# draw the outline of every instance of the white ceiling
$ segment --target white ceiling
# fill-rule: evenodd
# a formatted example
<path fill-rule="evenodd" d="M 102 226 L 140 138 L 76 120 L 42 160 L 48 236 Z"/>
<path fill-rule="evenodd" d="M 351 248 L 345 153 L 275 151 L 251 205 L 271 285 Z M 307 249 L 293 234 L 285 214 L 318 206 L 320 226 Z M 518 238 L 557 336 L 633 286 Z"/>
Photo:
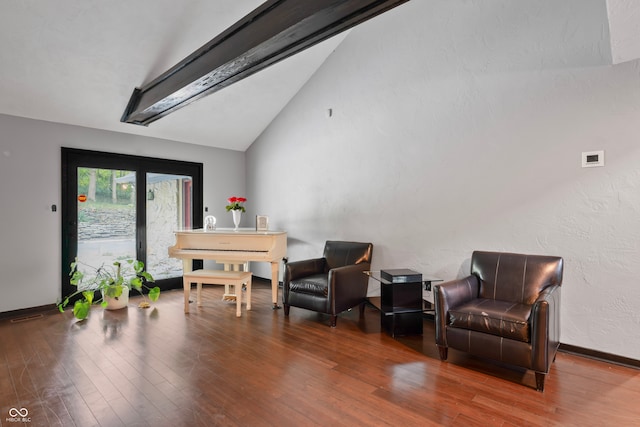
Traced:
<path fill-rule="evenodd" d="M 246 150 L 345 37 L 344 33 L 175 112 L 146 127 L 122 123 L 120 119 L 134 88 L 150 81 L 207 42 L 261 4 L 264 0 L 109 0 L 3 0 L 0 5 L 0 113 L 37 119 L 242 151 Z"/>
<path fill-rule="evenodd" d="M 134 88 L 150 81 L 207 42 L 261 4 L 264 0 L 1 0 L 0 8 L 0 114 L 4 114 L 166 139 L 242 151 L 247 149 L 346 36 L 344 33 L 179 110 L 146 127 L 122 123 L 120 119 Z M 640 57 L 640 0 L 602 0 L 604 13 L 608 14 L 613 64 Z M 543 2 L 548 7 L 553 7 L 553 2 Z"/>

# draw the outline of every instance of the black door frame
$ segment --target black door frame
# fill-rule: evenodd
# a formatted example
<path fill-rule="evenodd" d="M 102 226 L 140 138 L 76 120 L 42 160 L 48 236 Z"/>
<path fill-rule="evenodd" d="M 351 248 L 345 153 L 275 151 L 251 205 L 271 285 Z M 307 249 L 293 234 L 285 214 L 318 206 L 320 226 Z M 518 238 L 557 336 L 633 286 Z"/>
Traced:
<path fill-rule="evenodd" d="M 69 265 L 74 260 L 77 253 L 77 239 L 78 235 L 77 226 L 77 167 L 125 170 L 135 171 L 138 188 L 136 195 L 136 255 L 138 259 L 146 263 L 146 173 L 150 172 L 180 175 L 192 176 L 192 220 L 193 228 L 201 228 L 203 223 L 203 164 L 201 163 L 138 156 L 62 147 L 61 152 L 61 195 L 62 243 L 61 260 L 62 296 L 68 295 L 74 291 L 75 287 L 69 283 Z M 181 278 L 161 279 L 155 284 L 164 290 L 183 287 Z"/>

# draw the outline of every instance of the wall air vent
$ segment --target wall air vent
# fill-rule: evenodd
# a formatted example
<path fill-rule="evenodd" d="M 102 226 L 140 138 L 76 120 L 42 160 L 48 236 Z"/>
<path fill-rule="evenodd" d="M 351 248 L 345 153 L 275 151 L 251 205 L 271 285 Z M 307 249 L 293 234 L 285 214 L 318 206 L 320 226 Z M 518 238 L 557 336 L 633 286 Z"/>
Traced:
<path fill-rule="evenodd" d="M 592 151 L 588 152 L 582 152 L 582 168 L 591 167 L 599 167 L 604 166 L 604 151 Z"/>

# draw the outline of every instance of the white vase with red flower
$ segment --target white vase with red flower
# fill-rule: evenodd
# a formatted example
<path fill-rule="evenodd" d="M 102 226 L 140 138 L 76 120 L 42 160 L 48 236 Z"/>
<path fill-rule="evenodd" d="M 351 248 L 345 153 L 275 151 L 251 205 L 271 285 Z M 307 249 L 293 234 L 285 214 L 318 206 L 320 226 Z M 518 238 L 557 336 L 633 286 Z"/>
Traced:
<path fill-rule="evenodd" d="M 245 212 L 245 208 L 243 205 L 244 202 L 246 202 L 246 198 L 233 196 L 233 197 L 228 198 L 228 204 L 225 209 L 232 212 L 234 227 L 235 225 L 234 231 L 238 231 L 238 228 L 240 224 L 241 220 L 242 213 Z"/>

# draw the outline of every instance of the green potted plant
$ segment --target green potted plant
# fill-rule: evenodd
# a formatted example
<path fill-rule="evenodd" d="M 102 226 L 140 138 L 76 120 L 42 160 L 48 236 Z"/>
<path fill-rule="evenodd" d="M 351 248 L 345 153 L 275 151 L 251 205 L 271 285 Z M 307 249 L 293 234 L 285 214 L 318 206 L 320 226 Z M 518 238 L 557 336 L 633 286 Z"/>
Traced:
<path fill-rule="evenodd" d="M 136 289 L 145 299 L 139 306 L 146 309 L 149 304 L 144 296 L 143 289 L 148 290 L 148 299 L 156 302 L 160 294 L 160 287 L 149 288 L 146 284 L 154 282 L 152 275 L 144 270 L 144 263 L 138 260 L 126 260 L 125 265 L 118 261 L 113 262 L 113 266 L 107 267 L 103 265 L 98 268 L 92 267 L 82 263 L 77 259 L 70 264 L 70 284 L 76 286 L 77 290 L 63 299 L 57 306 L 62 313 L 73 297 L 80 295 L 83 296 L 74 302 L 73 313 L 77 319 L 82 320 L 88 316 L 91 306 L 98 303 L 104 308 L 116 309 L 126 307 L 128 300 L 129 290 Z M 93 270 L 93 274 L 89 275 L 80 270 L 80 264 Z M 101 298 L 94 301 L 96 291 L 101 291 Z"/>

